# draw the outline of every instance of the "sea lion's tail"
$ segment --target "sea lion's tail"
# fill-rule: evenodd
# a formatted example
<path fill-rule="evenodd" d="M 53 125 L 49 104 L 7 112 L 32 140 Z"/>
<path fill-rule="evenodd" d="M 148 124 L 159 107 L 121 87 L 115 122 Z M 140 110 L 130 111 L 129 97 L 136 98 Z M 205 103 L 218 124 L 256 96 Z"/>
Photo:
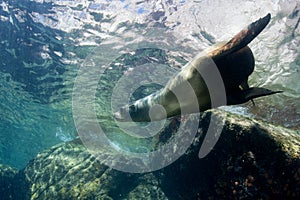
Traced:
<path fill-rule="evenodd" d="M 224 45 L 217 49 L 211 52 L 209 56 L 210 56 L 214 59 L 218 59 L 218 57 L 225 56 L 231 53 L 239 50 L 247 45 L 265 28 L 269 22 L 271 18 L 271 14 L 269 13 L 264 17 L 252 23 L 246 28 L 241 31 L 237 34 L 228 42 Z"/>

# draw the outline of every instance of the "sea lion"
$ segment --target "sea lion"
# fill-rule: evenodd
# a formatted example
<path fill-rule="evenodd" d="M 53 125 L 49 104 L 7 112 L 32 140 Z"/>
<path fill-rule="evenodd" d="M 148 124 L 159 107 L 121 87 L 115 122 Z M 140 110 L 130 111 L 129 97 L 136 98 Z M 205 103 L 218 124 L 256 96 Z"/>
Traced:
<path fill-rule="evenodd" d="M 207 56 L 198 56 L 184 66 L 180 72 L 174 77 L 170 79 L 164 88 L 152 94 L 123 107 L 119 111 L 113 114 L 116 120 L 126 122 L 126 121 L 145 122 L 153 121 L 180 115 L 183 106 L 189 113 L 193 113 L 207 110 L 211 108 L 210 94 L 204 80 L 199 73 L 199 69 L 205 66 L 208 58 L 213 60 L 219 71 L 224 83 L 226 93 L 227 105 L 234 105 L 244 103 L 255 98 L 274 94 L 281 91 L 273 91 L 263 88 L 253 87 L 249 89 L 248 82 L 248 78 L 251 74 L 253 72 L 255 63 L 253 54 L 251 50 L 247 45 L 266 27 L 272 15 L 268 14 L 266 16 L 252 23 L 246 28 L 241 31 L 225 44 L 214 48 L 207 52 Z M 188 82 L 192 87 L 198 100 L 199 109 L 189 109 L 194 102 L 190 102 L 188 97 L 184 100 L 180 102 L 180 106 L 176 96 L 172 91 L 176 90 Z M 159 109 L 154 109 L 155 115 L 150 115 L 149 111 L 155 107 Z"/>

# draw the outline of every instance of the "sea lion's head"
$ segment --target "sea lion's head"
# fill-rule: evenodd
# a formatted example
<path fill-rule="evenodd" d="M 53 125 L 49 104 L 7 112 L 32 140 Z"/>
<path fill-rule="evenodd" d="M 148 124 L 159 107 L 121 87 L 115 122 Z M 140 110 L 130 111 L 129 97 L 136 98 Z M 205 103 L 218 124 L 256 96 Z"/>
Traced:
<path fill-rule="evenodd" d="M 150 121 L 149 111 L 149 107 L 142 106 L 141 102 L 140 102 L 141 100 L 137 101 L 139 102 L 135 102 L 131 104 L 123 106 L 119 109 L 119 111 L 114 113 L 114 117 L 117 121 L 124 122 L 135 121 L 133 122 L 146 121 Z"/>
<path fill-rule="evenodd" d="M 119 111 L 114 113 L 114 117 L 117 121 L 126 122 L 134 121 L 135 122 L 146 122 L 155 121 L 167 118 L 167 114 L 164 107 L 158 104 L 156 104 L 151 100 L 158 94 L 154 93 L 136 101 L 124 106 L 119 109 Z"/>

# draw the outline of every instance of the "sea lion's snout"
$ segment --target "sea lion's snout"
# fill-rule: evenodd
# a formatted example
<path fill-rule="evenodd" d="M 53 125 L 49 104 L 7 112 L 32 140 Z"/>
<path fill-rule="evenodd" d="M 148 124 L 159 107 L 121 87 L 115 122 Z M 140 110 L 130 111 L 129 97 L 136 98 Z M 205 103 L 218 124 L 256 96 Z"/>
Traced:
<path fill-rule="evenodd" d="M 124 106 L 120 108 L 120 110 L 114 113 L 113 116 L 117 121 L 123 122 L 127 121 L 131 119 L 129 111 L 128 106 Z"/>
<path fill-rule="evenodd" d="M 123 121 L 124 119 L 122 116 L 121 112 L 119 110 L 117 113 L 116 111 L 113 115 L 114 118 L 118 121 Z"/>

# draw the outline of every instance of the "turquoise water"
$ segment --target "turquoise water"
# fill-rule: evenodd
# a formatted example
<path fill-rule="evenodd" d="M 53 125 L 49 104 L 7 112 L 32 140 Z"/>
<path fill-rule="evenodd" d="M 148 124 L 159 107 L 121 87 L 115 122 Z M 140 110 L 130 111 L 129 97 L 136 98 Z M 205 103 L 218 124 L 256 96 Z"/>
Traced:
<path fill-rule="evenodd" d="M 111 65 L 112 70 L 105 74 L 102 85 L 98 89 L 96 95 L 99 100 L 97 104 L 97 115 L 100 122 L 117 142 L 124 142 L 128 148 L 137 148 L 137 152 L 151 149 L 151 139 L 138 140 L 122 135 L 112 121 L 109 98 L 115 81 L 127 70 L 131 67 L 162 58 L 169 57 L 158 62 L 166 62 L 177 70 L 188 60 L 202 50 L 216 42 L 229 38 L 252 21 L 264 15 L 266 10 L 270 10 L 273 17 L 269 26 L 250 46 L 253 50 L 256 60 L 256 70 L 250 78 L 250 85 L 261 86 L 276 90 L 284 90 L 283 94 L 257 100 L 255 107 L 250 104 L 225 108 L 229 111 L 261 119 L 295 129 L 300 129 L 300 86 L 299 82 L 300 54 L 298 48 L 300 43 L 299 8 L 294 1 L 288 3 L 282 2 L 265 1 L 253 6 L 250 0 L 248 4 L 220 1 L 213 3 L 180 1 L 163 1 L 156 4 L 148 1 L 137 3 L 133 1 L 75 1 L 19 1 L 5 0 L 0 3 L 0 106 L 0 163 L 12 166 L 20 169 L 39 152 L 56 144 L 71 140 L 77 136 L 72 114 L 72 97 L 73 85 L 79 68 L 88 56 L 95 53 L 95 49 L 105 41 L 109 41 L 116 36 L 121 37 L 123 42 L 113 41 L 115 45 L 127 46 L 134 50 L 145 46 L 132 45 L 131 41 L 140 39 L 143 34 L 150 38 L 161 34 L 161 28 L 169 31 L 168 38 L 162 37 L 160 41 L 165 43 L 165 47 L 173 47 L 164 52 L 169 56 L 164 56 L 161 52 L 156 55 L 146 55 L 151 60 L 125 60 L 125 66 L 121 71 L 119 65 Z M 135 98 L 146 95 L 158 88 L 154 87 L 138 94 Z M 155 27 L 157 32 L 151 33 L 149 27 Z M 226 7 L 239 7 L 239 9 L 231 9 L 231 14 Z"/>

